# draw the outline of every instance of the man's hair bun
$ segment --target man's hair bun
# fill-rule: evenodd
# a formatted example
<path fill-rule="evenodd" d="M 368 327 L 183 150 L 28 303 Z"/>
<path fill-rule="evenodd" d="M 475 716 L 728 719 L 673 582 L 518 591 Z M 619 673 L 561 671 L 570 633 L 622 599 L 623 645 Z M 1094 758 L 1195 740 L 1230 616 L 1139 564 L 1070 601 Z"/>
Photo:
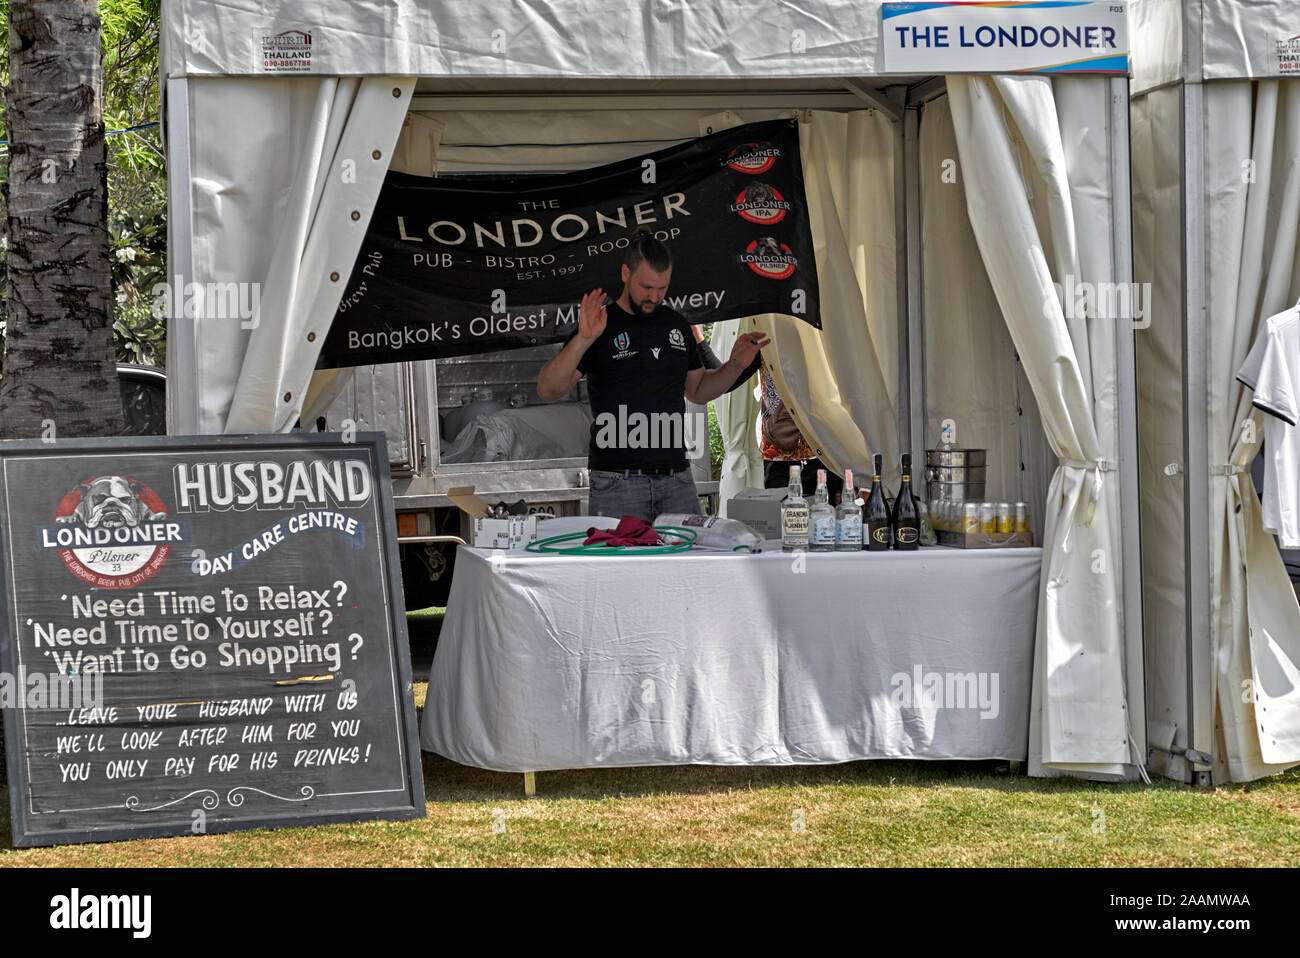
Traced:
<path fill-rule="evenodd" d="M 672 265 L 672 258 L 667 246 L 656 238 L 651 230 L 641 226 L 631 237 L 624 261 L 630 271 L 634 272 L 643 261 L 654 271 L 660 273 L 666 272 Z"/>

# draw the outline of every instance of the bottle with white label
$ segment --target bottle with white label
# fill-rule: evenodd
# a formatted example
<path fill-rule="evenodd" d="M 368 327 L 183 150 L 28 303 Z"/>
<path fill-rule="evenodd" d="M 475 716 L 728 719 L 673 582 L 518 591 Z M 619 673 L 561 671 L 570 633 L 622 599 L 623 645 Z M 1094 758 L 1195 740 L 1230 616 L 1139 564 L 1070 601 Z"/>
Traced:
<path fill-rule="evenodd" d="M 787 552 L 808 550 L 809 545 L 809 505 L 802 495 L 801 466 L 793 463 L 790 468 L 788 492 L 781 509 L 782 539 L 782 549 Z"/>
<path fill-rule="evenodd" d="M 839 506 L 836 511 L 836 538 L 835 551 L 857 552 L 862 550 L 862 515 L 853 481 L 852 469 L 847 469 L 845 473 L 844 488 Z"/>
<path fill-rule="evenodd" d="M 809 551 L 825 552 L 834 551 L 836 539 L 836 517 L 834 508 L 830 505 L 825 469 L 819 469 L 817 474 L 818 482 L 810 508 L 809 527 Z"/>

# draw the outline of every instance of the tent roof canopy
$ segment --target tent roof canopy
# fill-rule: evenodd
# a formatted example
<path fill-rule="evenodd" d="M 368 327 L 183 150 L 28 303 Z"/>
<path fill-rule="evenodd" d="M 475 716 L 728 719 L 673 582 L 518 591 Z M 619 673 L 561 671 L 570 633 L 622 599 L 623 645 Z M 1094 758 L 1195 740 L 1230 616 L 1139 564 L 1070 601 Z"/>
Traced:
<path fill-rule="evenodd" d="M 1133 72 L 1133 94 L 1183 80 L 1213 80 L 1259 78 L 1300 74 L 1282 71 L 1278 58 L 1279 42 L 1295 41 L 1300 32 L 1300 20 L 1296 0 L 1128 0 Z"/>
<path fill-rule="evenodd" d="M 806 78 L 876 75 L 880 0 L 806 0 L 777 4 L 732 0 L 482 0 L 463 3 L 432 3 L 422 0 L 170 0 L 163 8 L 162 68 L 164 77 L 262 74 L 260 44 L 265 35 L 295 29 L 310 35 L 311 73 L 330 75 L 398 75 L 427 77 L 598 78 Z"/>
<path fill-rule="evenodd" d="M 160 59 L 163 78 L 205 76 L 406 76 L 457 84 L 462 92 L 482 93 L 484 83 L 502 84 L 501 92 L 559 83 L 675 83 L 760 85 L 831 82 L 850 78 L 869 87 L 877 80 L 916 82 L 916 73 L 1124 71 L 1126 44 L 1109 56 L 1079 56 L 1083 51 L 1045 42 L 1029 54 L 995 43 L 955 42 L 958 19 L 973 14 L 996 16 L 1000 24 L 1053 23 L 1079 4 L 926 4 L 886 9 L 883 0 L 626 0 L 475 0 L 458 4 L 422 0 L 171 0 L 164 5 Z M 911 50 L 892 49 L 894 74 L 885 71 L 886 51 L 912 28 Z M 882 43 L 882 24 L 888 19 L 890 44 Z M 918 50 L 938 57 L 910 58 Z"/>

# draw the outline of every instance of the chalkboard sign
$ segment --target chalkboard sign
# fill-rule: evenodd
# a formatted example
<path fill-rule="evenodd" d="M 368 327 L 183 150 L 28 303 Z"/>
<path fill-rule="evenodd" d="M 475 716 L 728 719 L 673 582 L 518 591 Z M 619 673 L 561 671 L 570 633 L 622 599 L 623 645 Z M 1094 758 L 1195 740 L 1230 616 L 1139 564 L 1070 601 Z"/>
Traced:
<path fill-rule="evenodd" d="M 0 637 L 0 694 L 8 754 L 14 844 L 19 846 L 219 832 L 245 828 L 423 817 L 424 805 L 387 457 L 383 434 L 176 438 L 7 443 L 0 446 L 0 598 L 6 611 Z"/>

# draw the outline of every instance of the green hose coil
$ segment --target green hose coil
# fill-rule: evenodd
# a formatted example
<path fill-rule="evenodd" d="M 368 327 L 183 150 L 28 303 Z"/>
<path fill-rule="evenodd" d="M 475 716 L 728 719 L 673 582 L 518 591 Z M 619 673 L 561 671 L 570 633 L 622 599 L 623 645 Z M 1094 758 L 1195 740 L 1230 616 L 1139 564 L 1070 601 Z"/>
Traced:
<path fill-rule="evenodd" d="M 613 554 L 658 555 L 687 551 L 698 538 L 692 529 L 674 526 L 656 527 L 654 531 L 676 536 L 681 540 L 670 545 L 649 547 L 645 546 L 610 546 L 599 543 L 560 547 L 560 543 L 576 540 L 586 540 L 588 532 L 578 532 L 541 539 L 527 544 L 526 551 L 544 554 L 576 555 Z"/>

